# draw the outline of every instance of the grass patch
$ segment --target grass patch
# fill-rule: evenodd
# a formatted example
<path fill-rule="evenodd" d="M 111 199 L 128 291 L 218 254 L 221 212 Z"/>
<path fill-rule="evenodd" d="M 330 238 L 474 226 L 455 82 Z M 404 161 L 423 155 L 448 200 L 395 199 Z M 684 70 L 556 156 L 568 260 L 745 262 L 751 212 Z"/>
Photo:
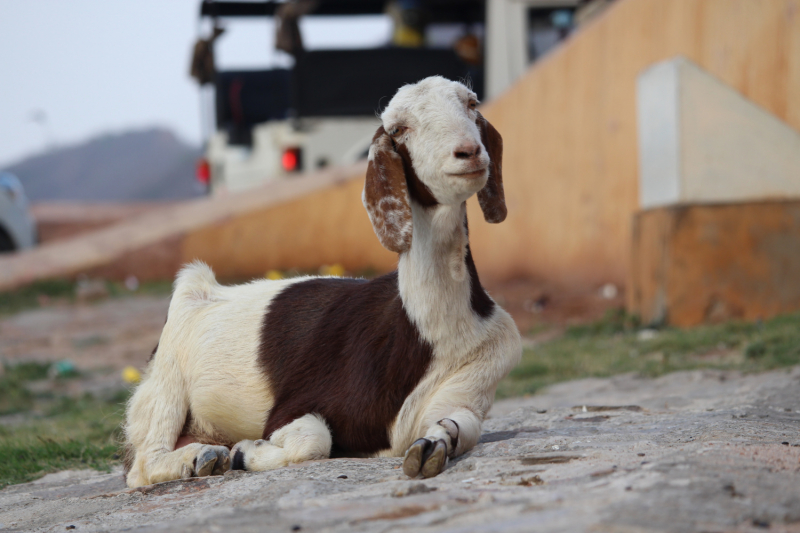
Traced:
<path fill-rule="evenodd" d="M 0 316 L 8 315 L 57 303 L 74 303 L 76 299 L 76 283 L 70 280 L 62 279 L 38 281 L 15 290 L 0 292 Z M 125 287 L 124 283 L 112 281 L 103 282 L 107 297 L 116 298 L 139 295 L 165 296 L 170 294 L 172 289 L 172 279 L 162 281 L 154 281 L 142 282 L 135 291 L 131 291 Z M 101 297 L 100 301 L 106 299 Z"/>
<path fill-rule="evenodd" d="M 645 376 L 656 377 L 672 371 L 707 368 L 737 370 L 748 372 L 763 371 L 800 364 L 800 314 L 788 315 L 757 323 L 733 322 L 687 329 L 667 328 L 658 331 L 651 338 L 638 332 L 636 322 L 621 311 L 614 311 L 596 323 L 569 328 L 558 338 L 535 347 L 524 350 L 521 363 L 498 386 L 497 397 L 502 398 L 535 393 L 544 387 L 558 382 L 589 377 L 605 377 L 622 373 L 635 372 Z"/>
<path fill-rule="evenodd" d="M 92 468 L 107 470 L 118 461 L 120 430 L 128 390 L 121 390 L 116 396 L 103 400 L 98 399 L 87 393 L 79 398 L 56 395 L 45 387 L 43 392 L 34 393 L 35 387 L 28 387 L 33 383 L 48 379 L 58 382 L 80 376 L 74 370 L 61 373 L 58 377 L 52 377 L 61 371 L 59 364 L 29 362 L 5 366 L 0 381 L 0 415 L 25 414 L 25 422 L 12 419 L 0 427 L 0 488 L 10 484 L 30 481 L 47 473 L 68 469 Z"/>
<path fill-rule="evenodd" d="M 70 469 L 80 469 L 91 468 L 106 471 L 119 462 L 120 427 L 124 411 L 124 402 L 117 398 L 111 401 L 100 401 L 88 395 L 76 400 L 61 399 L 52 406 L 45 416 L 20 425 L 8 426 L 0 425 L 0 473 L 0 488 L 12 484 L 31 481 L 47 473 Z"/>
<path fill-rule="evenodd" d="M 15 313 L 24 310 L 39 307 L 45 301 L 54 299 L 72 301 L 74 298 L 74 283 L 68 280 L 60 279 L 38 281 L 24 287 L 10 291 L 0 292 L 0 315 L 6 315 Z"/>
<path fill-rule="evenodd" d="M 3 364 L 3 374 L 0 377 L 0 415 L 14 414 L 32 409 L 34 404 L 34 396 L 25 386 L 27 382 L 43 379 L 47 377 L 51 366 L 49 363 L 27 362 L 14 365 Z"/>

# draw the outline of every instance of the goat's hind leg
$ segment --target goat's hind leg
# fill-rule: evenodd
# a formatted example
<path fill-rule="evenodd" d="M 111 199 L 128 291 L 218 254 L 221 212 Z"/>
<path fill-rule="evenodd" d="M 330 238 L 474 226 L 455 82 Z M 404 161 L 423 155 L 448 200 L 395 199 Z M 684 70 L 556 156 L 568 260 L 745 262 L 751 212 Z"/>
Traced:
<path fill-rule="evenodd" d="M 128 447 L 132 449 L 132 464 L 127 475 L 127 483 L 130 488 L 171 480 L 225 473 L 229 466 L 229 452 L 226 447 L 206 445 L 194 442 L 177 449 L 175 447 L 185 424 L 189 407 L 186 393 L 177 365 L 171 365 L 162 359 L 159 366 L 159 360 L 154 360 L 144 381 L 137 389 L 128 404 L 126 416 L 125 433 Z"/>
<path fill-rule="evenodd" d="M 279 468 L 291 464 L 311 460 L 329 458 L 331 449 L 332 440 L 329 428 L 322 417 L 317 414 L 307 414 L 282 427 L 273 433 L 269 440 L 245 440 L 238 443 L 231 449 L 231 469 L 261 471 Z"/>

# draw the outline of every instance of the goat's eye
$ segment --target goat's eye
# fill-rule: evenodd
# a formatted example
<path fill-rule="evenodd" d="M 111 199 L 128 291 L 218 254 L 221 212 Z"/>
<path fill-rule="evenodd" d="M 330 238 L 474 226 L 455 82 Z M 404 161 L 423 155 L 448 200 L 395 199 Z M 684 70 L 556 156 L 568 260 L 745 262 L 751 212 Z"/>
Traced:
<path fill-rule="evenodd" d="M 477 101 L 473 100 L 472 99 L 469 103 L 469 108 L 473 110 L 475 110 L 477 107 Z"/>
<path fill-rule="evenodd" d="M 395 136 L 399 134 L 403 131 L 405 130 L 405 128 L 401 126 L 397 126 L 392 129 L 388 132 L 390 136 Z"/>

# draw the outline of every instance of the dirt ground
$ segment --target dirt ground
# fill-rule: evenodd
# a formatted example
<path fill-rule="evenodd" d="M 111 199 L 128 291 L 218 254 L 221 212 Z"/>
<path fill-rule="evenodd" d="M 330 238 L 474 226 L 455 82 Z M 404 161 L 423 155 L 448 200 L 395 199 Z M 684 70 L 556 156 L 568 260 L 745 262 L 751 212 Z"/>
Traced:
<path fill-rule="evenodd" d="M 800 366 L 793 369 L 748 376 L 718 371 L 679 372 L 653 380 L 627 375 L 562 383 L 535 397 L 500 401 L 484 425 L 484 435 L 476 448 L 451 463 L 440 476 L 427 480 L 409 480 L 400 473 L 401 459 L 335 459 L 305 463 L 269 472 L 254 473 L 232 472 L 223 476 L 170 482 L 128 491 L 119 472 L 109 474 L 87 471 L 62 472 L 0 491 L 0 531 L 185 531 L 466 532 L 590 531 L 597 532 L 800 532 Z"/>
<path fill-rule="evenodd" d="M 224 476 L 171 482 L 129 491 L 119 472 L 67 471 L 0 491 L 0 531 L 379 531 L 506 532 L 527 531 L 664 532 L 783 531 L 800 533 L 800 367 L 755 375 L 716 371 L 679 372 L 653 380 L 630 375 L 561 383 L 536 396 L 499 401 L 492 410 L 479 445 L 432 480 L 407 480 L 400 472 L 401 459 L 340 459 L 311 462 L 265 473 L 229 473 Z M 73 361 L 83 374 L 68 382 L 74 393 L 113 391 L 123 387 L 120 370 L 128 364 L 142 369 L 158 339 L 168 308 L 169 297 L 135 296 L 82 305 L 55 304 L 0 319 L 0 357 L 6 360 Z M 511 311 L 524 331 L 543 323 L 559 326 L 598 318 L 622 299 L 596 293 L 571 296 L 534 282 L 519 282 L 488 288 Z"/>

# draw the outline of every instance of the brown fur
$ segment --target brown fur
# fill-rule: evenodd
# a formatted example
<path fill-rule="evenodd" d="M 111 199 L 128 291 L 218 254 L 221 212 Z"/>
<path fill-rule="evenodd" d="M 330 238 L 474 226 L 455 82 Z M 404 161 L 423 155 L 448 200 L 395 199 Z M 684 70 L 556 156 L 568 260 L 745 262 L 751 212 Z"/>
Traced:
<path fill-rule="evenodd" d="M 490 158 L 489 177 L 486 186 L 478 192 L 477 196 L 486 221 L 490 223 L 499 223 L 505 220 L 507 215 L 502 176 L 502 162 L 503 142 L 500 133 L 478 112 L 477 124 L 481 134 L 481 140 L 487 151 Z"/>
<path fill-rule="evenodd" d="M 410 249 L 412 239 L 410 198 L 402 159 L 394 150 L 390 137 L 381 125 L 373 139 L 374 155 L 368 166 L 364 191 L 365 206 L 376 234 L 383 246 L 392 252 L 401 253 Z"/>
<path fill-rule="evenodd" d="M 411 158 L 408 149 L 404 144 L 394 143 L 394 149 L 401 157 L 405 176 L 410 198 L 417 202 L 421 206 L 426 208 L 435 207 L 439 203 L 427 186 L 419 179 L 413 167 Z"/>
<path fill-rule="evenodd" d="M 264 322 L 259 360 L 272 387 L 276 401 L 264 429 L 263 438 L 268 439 L 274 431 L 308 413 L 318 413 L 325 419 L 331 430 L 334 454 L 367 454 L 390 448 L 389 428 L 407 397 L 425 374 L 432 358 L 432 347 L 421 338 L 405 313 L 398 291 L 397 272 L 370 281 L 341 279 L 313 279 L 290 286 L 272 301 Z"/>
<path fill-rule="evenodd" d="M 469 245 L 466 245 L 466 256 L 465 261 L 468 273 L 470 277 L 471 291 L 470 303 L 473 311 L 482 318 L 488 318 L 494 311 L 495 303 L 486 292 L 480 283 L 477 271 L 471 252 Z"/>

